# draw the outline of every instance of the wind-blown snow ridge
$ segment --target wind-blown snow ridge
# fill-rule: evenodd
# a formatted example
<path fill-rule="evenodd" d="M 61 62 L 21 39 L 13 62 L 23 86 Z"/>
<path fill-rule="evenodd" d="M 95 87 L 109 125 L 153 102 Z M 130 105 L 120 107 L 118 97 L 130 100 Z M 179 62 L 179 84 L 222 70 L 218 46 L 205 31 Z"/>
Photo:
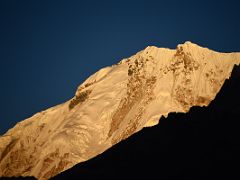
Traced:
<path fill-rule="evenodd" d="M 190 42 L 186 42 L 177 46 L 176 50 L 161 48 L 150 46 L 129 58 L 124 59 L 117 64 L 110 67 L 103 68 L 91 76 L 82 84 L 78 88 L 74 97 L 70 100 L 62 104 L 38 113 L 31 117 L 18 123 L 4 135 L 0 137 L 0 176 L 34 176 L 40 179 L 47 179 L 65 170 L 70 168 L 76 164 L 87 160 L 103 152 L 113 145 L 135 133 L 145 127 L 153 126 L 157 124 L 161 116 L 166 116 L 171 112 L 188 112 L 192 106 L 207 106 L 215 97 L 221 88 L 225 80 L 229 78 L 234 65 L 239 65 L 240 61 L 240 53 L 219 53 L 199 46 Z"/>

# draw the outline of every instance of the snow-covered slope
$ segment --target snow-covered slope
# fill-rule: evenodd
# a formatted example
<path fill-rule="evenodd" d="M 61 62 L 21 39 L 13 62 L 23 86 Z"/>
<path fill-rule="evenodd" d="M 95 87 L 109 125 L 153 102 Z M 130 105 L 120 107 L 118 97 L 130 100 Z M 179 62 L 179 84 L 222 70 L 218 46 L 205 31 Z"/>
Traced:
<path fill-rule="evenodd" d="M 153 126 L 157 124 L 161 116 L 166 116 L 171 112 L 186 112 L 193 106 L 207 106 L 216 96 L 223 84 L 225 80 L 229 78 L 234 65 L 239 65 L 240 61 L 240 53 L 218 53 L 189 42 L 186 43 L 178 45 L 176 50 L 161 48 L 150 46 L 130 58 L 124 59 L 117 64 L 110 67 L 103 68 L 91 76 L 82 84 L 78 88 L 74 97 L 68 101 L 62 104 L 38 113 L 31 117 L 18 123 L 4 135 L 0 137 L 0 176 L 34 176 L 40 179 L 47 179 L 71 167 L 76 164 L 87 160 L 103 152 L 113 145 L 126 138 L 145 127 Z"/>

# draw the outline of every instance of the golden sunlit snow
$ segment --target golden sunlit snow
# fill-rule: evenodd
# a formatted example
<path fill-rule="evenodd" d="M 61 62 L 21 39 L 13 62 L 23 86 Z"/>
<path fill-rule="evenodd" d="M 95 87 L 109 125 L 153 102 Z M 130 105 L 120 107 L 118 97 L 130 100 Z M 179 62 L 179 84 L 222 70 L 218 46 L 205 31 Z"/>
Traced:
<path fill-rule="evenodd" d="M 221 88 L 225 80 L 230 77 L 234 65 L 239 65 L 240 61 L 240 53 L 219 53 L 199 46 L 190 42 L 186 42 L 177 46 L 176 50 L 161 48 L 150 46 L 129 58 L 124 59 L 117 64 L 110 67 L 103 68 L 88 78 L 84 83 L 79 86 L 74 97 L 68 101 L 62 104 L 38 113 L 31 117 L 18 123 L 4 135 L 0 137 L 0 176 L 34 176 L 39 179 L 47 179 L 73 166 L 78 163 L 86 161 L 102 152 L 145 127 L 153 126 L 157 124 L 161 116 L 166 116 L 172 112 L 188 112 L 192 106 L 207 106 L 215 97 Z"/>

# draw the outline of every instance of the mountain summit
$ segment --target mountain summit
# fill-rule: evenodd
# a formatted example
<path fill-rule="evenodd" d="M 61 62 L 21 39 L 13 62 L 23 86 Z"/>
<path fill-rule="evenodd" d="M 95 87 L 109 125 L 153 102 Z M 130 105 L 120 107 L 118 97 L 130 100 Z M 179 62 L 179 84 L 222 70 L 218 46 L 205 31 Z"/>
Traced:
<path fill-rule="evenodd" d="M 103 68 L 91 76 L 79 86 L 73 98 L 66 102 L 38 113 L 31 117 L 18 123 L 4 135 L 0 137 L 0 176 L 33 176 L 39 179 L 48 179 L 73 166 L 78 163 L 86 161 L 100 154 L 115 144 L 127 138 L 145 127 L 153 126 L 157 124 L 161 116 L 167 117 L 170 112 L 188 112 L 191 107 L 196 106 L 207 106 L 214 99 L 224 83 L 231 75 L 233 67 L 240 64 L 240 53 L 219 53 L 199 46 L 190 42 L 186 42 L 177 46 L 176 50 L 161 48 L 150 46 L 129 58 L 123 59 L 117 64 L 110 67 Z"/>

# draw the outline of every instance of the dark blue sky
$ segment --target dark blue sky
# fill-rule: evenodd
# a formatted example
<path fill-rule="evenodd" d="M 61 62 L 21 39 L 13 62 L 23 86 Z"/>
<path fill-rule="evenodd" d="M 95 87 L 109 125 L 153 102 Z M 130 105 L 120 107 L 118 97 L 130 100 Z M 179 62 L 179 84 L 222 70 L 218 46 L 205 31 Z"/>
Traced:
<path fill-rule="evenodd" d="M 15 123 L 51 106 L 64 102 L 73 96 L 78 85 L 91 74 L 103 67 L 114 64 L 123 58 L 130 56 L 149 45 L 173 48 L 178 44 L 188 40 L 218 51 L 240 51 L 240 4 L 238 0 L 216 1 L 207 0 L 195 1 L 173 1 L 169 0 L 163 1 L 140 0 L 136 1 L 126 0 L 117 1 L 91 0 L 86 1 L 34 0 L 0 0 L 0 79 L 1 83 L 0 90 L 0 135 L 15 125 Z"/>

